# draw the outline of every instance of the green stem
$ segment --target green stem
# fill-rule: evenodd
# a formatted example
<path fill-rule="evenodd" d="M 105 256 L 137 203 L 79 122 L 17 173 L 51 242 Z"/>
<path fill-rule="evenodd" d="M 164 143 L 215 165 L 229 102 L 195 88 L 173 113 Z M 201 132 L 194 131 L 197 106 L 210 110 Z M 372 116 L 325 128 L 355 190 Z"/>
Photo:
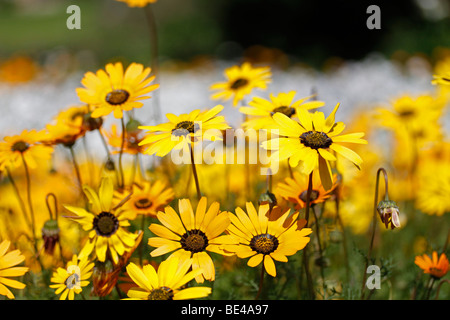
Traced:
<path fill-rule="evenodd" d="M 372 232 L 371 239 L 368 252 L 365 266 L 362 286 L 361 293 L 361 300 L 364 299 L 366 283 L 366 271 L 368 267 L 369 261 L 370 261 L 373 248 L 374 241 L 376 229 L 377 210 L 378 204 L 378 192 L 379 186 L 380 174 L 382 171 L 384 175 L 385 187 L 385 199 L 387 199 L 388 193 L 388 179 L 386 170 L 384 168 L 380 168 L 377 170 L 375 190 L 374 203 L 373 211 Z"/>
<path fill-rule="evenodd" d="M 309 261 L 308 246 L 306 246 L 303 250 L 303 261 L 306 277 L 308 289 L 309 294 L 311 299 L 313 300 L 315 296 L 314 291 L 313 282 L 309 268 Z M 309 221 L 310 199 L 312 191 L 313 186 L 312 183 L 313 174 L 312 171 L 309 175 L 308 187 L 307 192 L 306 198 L 305 217 L 306 223 L 305 227 L 308 227 Z"/>
<path fill-rule="evenodd" d="M 201 198 L 201 194 L 197 172 L 194 159 L 194 153 L 192 145 L 190 147 L 190 152 L 192 168 L 194 178 L 196 187 L 198 200 L 202 199 Z"/>
<path fill-rule="evenodd" d="M 321 241 L 320 232 L 319 221 L 317 215 L 315 211 L 315 207 L 313 207 L 312 210 L 315 219 L 316 229 L 318 248 L 319 248 L 320 270 L 322 281 L 323 288 L 324 292 L 324 296 L 325 298 L 326 289 L 324 271 L 324 266 L 323 251 Z"/>
<path fill-rule="evenodd" d="M 24 156 L 22 152 L 21 154 L 22 160 L 24 166 L 26 178 L 27 186 L 27 197 L 29 209 L 31 217 L 31 221 L 32 233 L 34 241 L 33 243 L 36 254 L 38 252 L 37 245 L 37 241 L 35 229 L 35 218 L 32 201 L 31 190 L 31 180 L 28 166 Z"/>
<path fill-rule="evenodd" d="M 264 275 L 265 271 L 263 263 L 261 266 L 261 272 L 260 277 L 259 288 L 255 298 L 255 300 L 258 300 L 260 295 L 262 291 L 264 279 Z"/>
<path fill-rule="evenodd" d="M 73 149 L 73 146 L 70 146 L 69 148 L 73 164 L 77 178 L 77 179 L 79 186 L 81 194 L 82 192 L 82 187 L 83 185 L 79 168 L 78 163 L 77 164 L 75 153 Z"/>
<path fill-rule="evenodd" d="M 125 184 L 124 179 L 124 174 L 122 160 L 125 143 L 126 130 L 125 125 L 124 119 L 122 116 L 121 120 L 122 132 L 122 138 L 120 151 L 119 156 L 119 167 L 120 177 L 121 185 L 120 183 L 121 188 L 124 188 Z"/>
<path fill-rule="evenodd" d="M 28 216 L 24 201 L 23 200 L 21 196 L 17 186 L 9 169 L 10 168 L 6 168 L 7 174 L 15 193 L 22 211 L 25 219 L 30 229 L 32 229 L 32 225 Z"/>

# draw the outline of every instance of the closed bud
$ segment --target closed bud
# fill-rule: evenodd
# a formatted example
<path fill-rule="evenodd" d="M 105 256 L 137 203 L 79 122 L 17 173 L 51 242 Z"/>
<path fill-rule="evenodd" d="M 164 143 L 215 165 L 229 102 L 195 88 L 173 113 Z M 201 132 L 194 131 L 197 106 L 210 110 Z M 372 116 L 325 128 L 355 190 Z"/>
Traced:
<path fill-rule="evenodd" d="M 399 212 L 398 206 L 397 205 L 394 201 L 390 200 L 381 200 L 377 206 L 377 210 L 380 216 L 382 222 L 385 224 L 385 225 L 387 229 L 390 223 L 391 225 L 391 229 L 398 228 L 400 227 Z"/>
<path fill-rule="evenodd" d="M 42 235 L 44 242 L 44 248 L 45 252 L 51 255 L 53 255 L 56 244 L 59 240 L 60 229 L 56 220 L 50 219 L 45 222 L 43 228 L 41 229 Z"/>

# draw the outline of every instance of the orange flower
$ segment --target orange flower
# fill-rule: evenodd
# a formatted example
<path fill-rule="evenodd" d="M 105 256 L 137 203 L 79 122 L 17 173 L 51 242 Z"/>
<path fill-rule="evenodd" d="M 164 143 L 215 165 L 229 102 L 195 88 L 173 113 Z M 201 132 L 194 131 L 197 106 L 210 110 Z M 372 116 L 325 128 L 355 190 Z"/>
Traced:
<path fill-rule="evenodd" d="M 425 271 L 423 272 L 429 274 L 433 277 L 438 279 L 441 278 L 447 274 L 449 267 L 449 260 L 443 252 L 438 259 L 438 253 L 435 251 L 433 251 L 431 260 L 429 256 L 425 254 L 421 256 L 416 256 L 415 260 L 415 264 Z"/>

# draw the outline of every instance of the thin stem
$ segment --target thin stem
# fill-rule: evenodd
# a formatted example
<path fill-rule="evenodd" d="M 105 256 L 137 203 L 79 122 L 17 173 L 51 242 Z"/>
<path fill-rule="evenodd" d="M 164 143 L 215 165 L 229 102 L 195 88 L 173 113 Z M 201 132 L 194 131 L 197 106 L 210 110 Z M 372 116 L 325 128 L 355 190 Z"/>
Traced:
<path fill-rule="evenodd" d="M 121 185 L 120 183 L 121 188 L 125 187 L 124 176 L 122 160 L 125 143 L 126 130 L 125 125 L 124 119 L 122 116 L 121 120 L 122 132 L 122 138 L 120 151 L 119 156 L 119 163 L 120 181 Z"/>
<path fill-rule="evenodd" d="M 70 146 L 69 149 L 71 154 L 72 160 L 76 174 L 80 190 L 81 194 L 82 192 L 82 187 L 83 185 L 79 168 L 78 164 L 76 160 L 75 153 L 73 149 L 73 146 Z"/>
<path fill-rule="evenodd" d="M 54 202 L 55 218 L 56 221 L 58 214 L 58 205 L 56 196 L 52 193 L 48 193 L 46 197 L 46 203 L 49 213 L 51 221 L 52 219 L 53 221 L 53 216 L 51 206 L 50 208 L 49 198 L 52 197 Z"/>
<path fill-rule="evenodd" d="M 98 132 L 101 139 L 103 145 L 106 151 L 107 155 L 107 156 L 110 160 L 111 157 L 111 154 L 109 150 L 108 145 L 100 129 L 97 129 Z"/>
<path fill-rule="evenodd" d="M 336 219 L 341 229 L 342 233 L 342 243 L 343 247 L 344 255 L 346 270 L 346 276 L 347 282 L 349 281 L 350 277 L 350 269 L 348 256 L 347 245 L 347 240 L 346 235 L 345 228 L 340 215 L 340 189 L 341 181 L 339 181 L 337 186 L 334 192 L 335 196 L 335 201 Z"/>
<path fill-rule="evenodd" d="M 31 221 L 32 233 L 34 241 L 33 246 L 34 244 L 35 251 L 38 252 L 37 247 L 37 241 L 35 229 L 35 218 L 32 201 L 31 192 L 31 182 L 29 170 L 27 163 L 23 154 L 21 152 L 21 156 L 25 171 L 27 186 L 27 197 L 29 209 L 31 217 Z"/>
<path fill-rule="evenodd" d="M 6 169 L 8 177 L 10 181 L 15 193 L 22 211 L 25 219 L 27 223 L 31 230 L 32 226 L 30 220 L 28 216 L 24 201 L 23 200 L 18 189 L 18 188 L 8 167 Z"/>
<path fill-rule="evenodd" d="M 323 251 L 320 236 L 320 232 L 319 221 L 317 215 L 315 211 L 315 207 L 313 207 L 312 210 L 315 220 L 316 228 L 317 240 L 319 251 L 319 256 L 320 262 L 319 267 L 320 265 L 320 270 L 322 281 L 324 292 L 324 297 L 325 295 L 326 289 L 324 272 L 324 268 L 323 263 L 324 265 L 323 255 Z"/>
<path fill-rule="evenodd" d="M 376 229 L 377 210 L 378 204 L 378 192 L 379 186 L 380 174 L 382 171 L 384 175 L 385 187 L 385 195 L 384 197 L 386 201 L 388 198 L 388 179 L 386 170 L 384 168 L 380 168 L 377 170 L 375 190 L 374 203 L 373 211 L 372 232 L 371 239 L 365 266 L 362 286 L 361 293 L 361 300 L 364 299 L 366 282 L 366 271 L 368 266 L 369 260 L 370 262 L 372 252 Z"/>
<path fill-rule="evenodd" d="M 311 172 L 309 175 L 308 186 L 306 198 L 305 211 L 305 217 L 306 223 L 305 227 L 308 227 L 309 219 L 310 199 L 313 187 L 312 184 L 313 173 Z"/>
<path fill-rule="evenodd" d="M 202 199 L 201 198 L 201 194 L 197 172 L 194 159 L 194 153 L 192 145 L 190 147 L 190 152 L 192 168 L 194 178 L 196 187 L 198 200 Z"/>
<path fill-rule="evenodd" d="M 309 261 L 308 246 L 306 246 L 303 250 L 303 262 L 305 270 L 309 294 L 311 299 L 314 299 L 314 292 L 313 283 L 311 275 L 309 268 Z M 309 175 L 308 187 L 307 192 L 306 198 L 305 217 L 306 223 L 305 227 L 308 227 L 309 219 L 310 199 L 312 191 L 313 186 L 312 183 L 313 174 L 312 171 Z"/>
<path fill-rule="evenodd" d="M 143 241 L 141 241 L 139 245 L 139 260 L 141 267 L 143 264 Z M 142 232 L 144 232 L 144 231 L 146 216 L 145 214 L 142 214 L 141 227 Z"/>
<path fill-rule="evenodd" d="M 425 299 L 428 300 L 429 300 L 432 289 L 436 279 L 432 276 L 431 277 L 430 284 L 428 290 L 427 289 L 427 294 Z"/>
<path fill-rule="evenodd" d="M 261 266 L 261 272 L 260 277 L 259 288 L 255 298 L 255 300 L 259 300 L 258 299 L 262 291 L 264 279 L 264 275 L 265 271 L 263 263 Z"/>
<path fill-rule="evenodd" d="M 450 284 L 450 280 L 444 279 L 442 279 L 439 283 L 437 289 L 436 288 L 436 293 L 435 300 L 438 300 L 440 289 L 443 284 L 446 283 Z"/>

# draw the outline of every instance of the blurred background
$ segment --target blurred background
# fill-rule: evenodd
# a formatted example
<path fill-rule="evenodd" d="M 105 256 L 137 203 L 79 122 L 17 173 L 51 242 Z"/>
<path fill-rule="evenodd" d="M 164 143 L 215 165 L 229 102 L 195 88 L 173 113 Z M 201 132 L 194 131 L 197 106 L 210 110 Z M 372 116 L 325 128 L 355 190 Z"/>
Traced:
<path fill-rule="evenodd" d="M 161 61 L 175 60 L 188 62 L 208 56 L 223 59 L 232 59 L 247 56 L 254 59 L 271 59 L 285 67 L 290 63 L 303 63 L 319 68 L 329 63 L 330 59 L 361 59 L 374 51 L 389 57 L 420 53 L 431 56 L 437 46 L 448 47 L 450 43 L 448 32 L 450 28 L 450 2 L 446 0 L 406 0 L 384 1 L 347 0 L 324 1 L 278 0 L 160 0 L 152 5 L 158 29 L 160 57 Z M 102 65 L 111 59 L 121 59 L 147 63 L 150 49 L 146 17 L 143 9 L 129 7 L 123 3 L 111 0 L 0 0 L 0 57 L 5 58 L 20 52 L 42 60 L 49 51 L 62 50 L 78 54 L 80 63 Z M 67 15 L 66 8 L 72 4 L 78 5 L 81 10 L 81 30 L 67 30 L 66 25 Z M 381 30 L 369 30 L 366 26 L 367 15 L 366 10 L 370 4 L 377 4 L 381 10 Z"/>
<path fill-rule="evenodd" d="M 435 61 L 448 54 L 450 46 L 450 0 L 398 0 L 394 1 L 340 0 L 322 2 L 294 0 L 159 0 L 151 6 L 153 20 L 149 19 L 149 9 L 128 7 L 125 3 L 114 0 L 0 0 L 0 108 L 4 115 L 0 120 L 0 125 L 4 134 L 15 132 L 21 128 L 42 127 L 62 108 L 79 103 L 75 92 L 85 72 L 99 70 L 108 62 L 121 61 L 126 65 L 133 62 L 151 65 L 152 49 L 149 21 L 156 23 L 161 88 L 155 94 L 156 98 L 146 104 L 159 103 L 158 108 L 143 108 L 143 122 L 147 124 L 167 112 L 188 112 L 195 108 L 208 108 L 212 106 L 209 87 L 214 82 L 222 81 L 224 68 L 246 60 L 258 65 L 267 64 L 272 67 L 274 78 L 268 93 L 295 90 L 302 96 L 309 95 L 314 88 L 330 108 L 340 101 L 342 116 L 346 111 L 376 103 L 386 103 L 396 95 L 421 93 L 434 90 L 430 82 Z M 373 4 L 378 5 L 381 11 L 381 29 L 369 30 L 365 24 L 370 15 L 366 9 Z M 73 4 L 78 5 L 81 11 L 81 30 L 69 30 L 65 24 L 71 14 L 66 9 Z M 238 125 L 241 119 L 236 108 L 228 108 L 224 112 L 230 125 Z M 36 118 L 36 110 L 46 116 Z"/>

